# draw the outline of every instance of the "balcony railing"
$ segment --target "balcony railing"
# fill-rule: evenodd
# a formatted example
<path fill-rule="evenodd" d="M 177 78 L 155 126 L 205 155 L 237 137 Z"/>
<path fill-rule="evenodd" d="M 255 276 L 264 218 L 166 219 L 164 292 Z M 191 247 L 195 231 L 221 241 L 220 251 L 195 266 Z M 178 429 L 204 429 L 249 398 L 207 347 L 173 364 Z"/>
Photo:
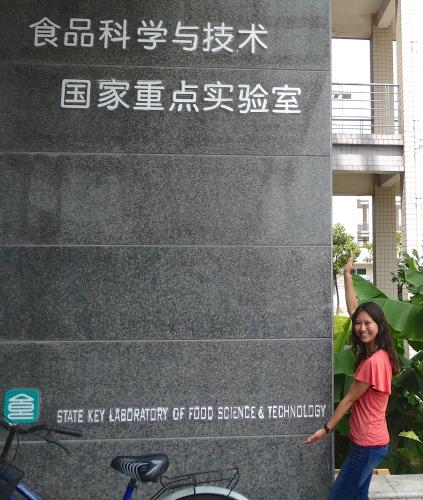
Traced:
<path fill-rule="evenodd" d="M 400 134 L 399 123 L 399 107 L 398 90 L 399 86 L 395 84 L 379 83 L 362 84 L 354 83 L 332 83 L 332 132 L 340 134 L 371 134 L 394 135 Z"/>

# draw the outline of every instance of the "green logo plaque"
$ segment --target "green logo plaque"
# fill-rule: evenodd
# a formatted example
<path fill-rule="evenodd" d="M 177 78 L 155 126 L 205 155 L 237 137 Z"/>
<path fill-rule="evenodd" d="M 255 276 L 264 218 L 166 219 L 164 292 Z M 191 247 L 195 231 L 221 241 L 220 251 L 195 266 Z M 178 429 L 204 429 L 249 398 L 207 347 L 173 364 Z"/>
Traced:
<path fill-rule="evenodd" d="M 40 413 L 40 394 L 38 389 L 28 388 L 15 388 L 7 391 L 4 396 L 4 405 L 3 410 L 4 420 L 7 422 L 17 424 L 32 424 L 38 421 Z"/>

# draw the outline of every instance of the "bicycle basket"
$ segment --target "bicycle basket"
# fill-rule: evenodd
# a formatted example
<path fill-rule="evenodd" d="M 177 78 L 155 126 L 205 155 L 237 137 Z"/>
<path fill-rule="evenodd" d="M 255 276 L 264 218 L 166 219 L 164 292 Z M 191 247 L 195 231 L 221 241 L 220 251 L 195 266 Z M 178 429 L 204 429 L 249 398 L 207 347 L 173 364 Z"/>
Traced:
<path fill-rule="evenodd" d="M 24 472 L 15 466 L 8 462 L 4 460 L 0 460 L 0 498 L 9 498 L 13 493 L 16 487 L 23 477 L 24 476 Z"/>

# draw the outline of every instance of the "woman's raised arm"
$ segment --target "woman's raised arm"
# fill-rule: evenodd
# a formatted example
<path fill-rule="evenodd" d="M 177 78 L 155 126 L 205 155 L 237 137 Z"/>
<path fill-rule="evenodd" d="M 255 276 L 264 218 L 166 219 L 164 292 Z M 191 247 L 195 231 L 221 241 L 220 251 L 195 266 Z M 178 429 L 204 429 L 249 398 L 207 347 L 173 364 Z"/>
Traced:
<path fill-rule="evenodd" d="M 345 294 L 347 309 L 350 316 L 352 316 L 358 306 L 358 303 L 353 285 L 352 278 L 352 274 L 353 258 L 352 253 L 349 257 L 344 269 L 344 278 Z"/>

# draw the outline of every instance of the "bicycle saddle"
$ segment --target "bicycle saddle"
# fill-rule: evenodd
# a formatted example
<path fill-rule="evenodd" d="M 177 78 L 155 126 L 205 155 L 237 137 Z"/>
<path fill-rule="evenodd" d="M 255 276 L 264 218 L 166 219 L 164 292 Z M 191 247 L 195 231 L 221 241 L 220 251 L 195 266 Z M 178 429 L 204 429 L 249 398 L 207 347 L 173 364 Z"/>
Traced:
<path fill-rule="evenodd" d="M 111 467 L 131 478 L 143 482 L 150 482 L 155 481 L 167 470 L 169 463 L 169 459 L 165 454 L 159 453 L 142 456 L 117 456 L 112 460 Z"/>

